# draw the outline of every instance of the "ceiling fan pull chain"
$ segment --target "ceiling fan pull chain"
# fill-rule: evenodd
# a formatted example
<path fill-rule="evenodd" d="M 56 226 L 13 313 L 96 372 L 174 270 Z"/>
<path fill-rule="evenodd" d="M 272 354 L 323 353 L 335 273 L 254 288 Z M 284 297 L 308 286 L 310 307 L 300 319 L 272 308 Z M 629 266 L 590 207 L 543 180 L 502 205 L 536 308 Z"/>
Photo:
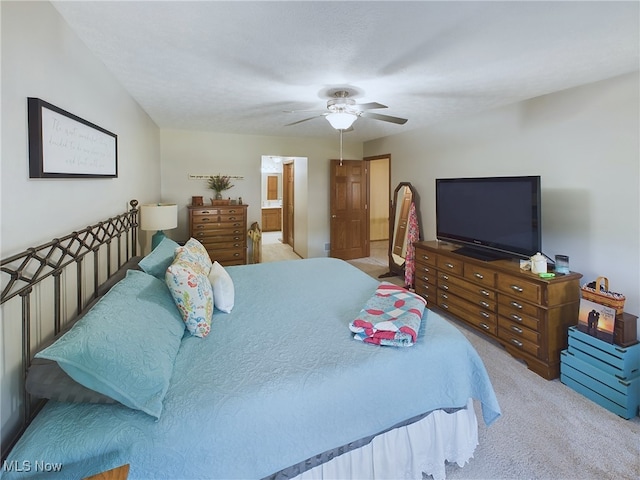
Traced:
<path fill-rule="evenodd" d="M 343 166 L 343 131 L 344 130 L 340 129 L 340 166 Z"/>

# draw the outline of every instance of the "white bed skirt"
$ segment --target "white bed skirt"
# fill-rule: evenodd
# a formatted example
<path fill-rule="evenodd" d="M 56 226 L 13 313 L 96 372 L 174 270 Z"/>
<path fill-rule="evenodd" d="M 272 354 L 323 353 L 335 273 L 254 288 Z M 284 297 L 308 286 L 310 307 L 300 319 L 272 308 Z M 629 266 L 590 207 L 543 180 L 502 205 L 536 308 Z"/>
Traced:
<path fill-rule="evenodd" d="M 406 426 L 400 427 L 375 437 L 369 444 L 334 458 L 295 477 L 296 480 L 360 479 L 408 479 L 419 480 L 423 478 L 423 472 L 433 476 L 434 480 L 445 480 L 445 462 L 456 462 L 461 468 L 471 459 L 478 443 L 478 427 L 472 399 L 468 400 L 466 409 L 461 409 L 454 413 L 448 414 L 441 410 L 436 411 L 421 420 Z"/>

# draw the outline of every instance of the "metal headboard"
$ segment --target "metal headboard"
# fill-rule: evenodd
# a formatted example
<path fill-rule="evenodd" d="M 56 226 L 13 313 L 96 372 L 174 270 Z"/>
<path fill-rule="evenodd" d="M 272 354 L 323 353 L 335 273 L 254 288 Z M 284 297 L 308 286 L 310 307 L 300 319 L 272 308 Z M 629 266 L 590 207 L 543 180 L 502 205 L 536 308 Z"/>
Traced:
<path fill-rule="evenodd" d="M 62 277 L 68 275 L 74 277 L 77 288 L 75 318 L 81 313 L 86 304 L 99 296 L 101 279 L 108 280 L 129 260 L 137 255 L 138 200 L 130 200 L 130 208 L 127 212 L 39 246 L 30 248 L 13 256 L 0 260 L 0 277 L 2 288 L 0 299 L 0 306 L 12 299 L 20 301 L 22 335 L 21 402 L 21 419 L 15 433 L 2 441 L 2 460 L 6 458 L 10 450 L 45 403 L 42 399 L 34 401 L 24 388 L 26 375 L 32 359 L 31 330 L 33 325 L 32 304 L 34 288 L 46 279 L 52 280 L 53 286 L 52 305 L 45 305 L 53 310 L 53 331 L 56 336 L 61 330 L 64 322 L 73 321 L 74 316 L 70 318 L 63 318 L 62 298 L 63 292 Z M 85 291 L 86 280 L 93 285 L 93 291 Z M 92 268 L 85 268 L 88 257 L 93 259 Z M 93 280 L 85 278 L 88 270 L 92 270 Z"/>

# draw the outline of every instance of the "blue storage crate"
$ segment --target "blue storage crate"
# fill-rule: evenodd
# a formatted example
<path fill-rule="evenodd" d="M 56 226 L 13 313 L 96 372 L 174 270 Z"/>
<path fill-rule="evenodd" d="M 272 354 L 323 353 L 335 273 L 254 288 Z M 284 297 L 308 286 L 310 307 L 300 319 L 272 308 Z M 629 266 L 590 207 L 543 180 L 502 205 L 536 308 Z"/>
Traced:
<path fill-rule="evenodd" d="M 640 344 L 627 347 L 612 345 L 579 331 L 576 327 L 569 327 L 569 347 L 561 352 L 561 382 L 581 394 L 614 413 L 626 419 L 631 418 L 638 414 L 640 403 Z"/>

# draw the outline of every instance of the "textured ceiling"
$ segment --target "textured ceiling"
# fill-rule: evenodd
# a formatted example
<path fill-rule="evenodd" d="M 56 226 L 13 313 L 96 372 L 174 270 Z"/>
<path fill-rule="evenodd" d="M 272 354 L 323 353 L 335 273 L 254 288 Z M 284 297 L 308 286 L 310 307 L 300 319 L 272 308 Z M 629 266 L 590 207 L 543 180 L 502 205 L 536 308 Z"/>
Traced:
<path fill-rule="evenodd" d="M 139 2 L 83 1 L 52 3 L 66 21 L 160 127 L 261 135 L 335 137 L 336 133 L 322 116 L 290 127 L 285 125 L 326 111 L 327 91 L 342 85 L 355 92 L 358 103 L 378 102 L 390 107 L 373 112 L 410 119 L 404 126 L 359 117 L 349 135 L 354 140 L 364 141 L 430 125 L 434 123 L 638 70 L 640 61 L 640 11 L 639 2 L 460 2 L 456 1 L 370 2 L 295 2 L 145 1 Z"/>

